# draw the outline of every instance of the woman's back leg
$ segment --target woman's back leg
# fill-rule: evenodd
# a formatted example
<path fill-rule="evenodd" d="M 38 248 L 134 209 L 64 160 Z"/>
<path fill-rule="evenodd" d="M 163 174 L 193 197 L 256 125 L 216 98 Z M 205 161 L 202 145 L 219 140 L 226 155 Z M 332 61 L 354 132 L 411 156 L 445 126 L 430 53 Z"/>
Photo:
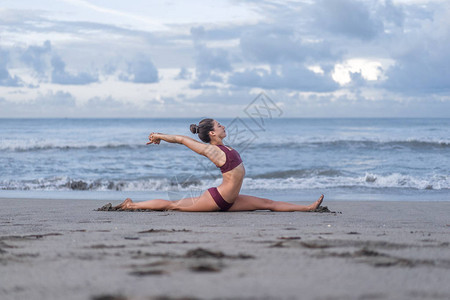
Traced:
<path fill-rule="evenodd" d="M 320 196 L 319 199 L 310 205 L 300 205 L 287 202 L 277 201 L 272 200 L 265 198 L 240 194 L 237 198 L 233 205 L 228 211 L 244 211 L 263 210 L 267 210 L 283 212 L 298 211 L 311 211 L 319 207 L 323 200 L 323 195 Z"/>
<path fill-rule="evenodd" d="M 211 211 L 216 211 L 219 209 L 212 198 L 209 192 L 205 191 L 202 195 L 198 197 L 194 197 L 184 198 L 180 200 L 175 201 L 171 201 L 162 199 L 155 199 L 146 201 L 138 202 L 134 202 L 128 197 L 124 202 L 114 208 L 128 210 L 145 209 L 161 211 L 169 210 L 188 211 L 192 212 Z"/>

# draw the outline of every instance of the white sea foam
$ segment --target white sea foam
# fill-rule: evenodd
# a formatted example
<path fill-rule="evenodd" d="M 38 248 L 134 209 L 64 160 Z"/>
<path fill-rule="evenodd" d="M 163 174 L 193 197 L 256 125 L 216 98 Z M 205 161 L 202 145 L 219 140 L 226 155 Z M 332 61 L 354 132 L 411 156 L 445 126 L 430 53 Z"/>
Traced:
<path fill-rule="evenodd" d="M 443 175 L 436 175 L 426 178 L 420 178 L 396 173 L 387 175 L 380 175 L 368 173 L 363 176 L 352 177 L 348 176 L 314 176 L 303 178 L 287 177 L 289 178 L 245 178 L 243 188 L 253 190 L 258 190 L 262 189 L 271 190 L 300 190 L 334 188 L 374 188 L 378 189 L 389 188 L 412 189 L 424 190 L 429 189 L 439 190 L 450 189 L 450 180 L 449 176 Z M 4 181 L 0 182 L 0 190 L 90 190 L 105 191 L 109 190 L 124 191 L 147 191 L 156 190 L 176 193 L 194 190 L 202 191 L 212 186 L 216 186 L 221 183 L 221 179 L 198 179 L 194 177 L 182 180 L 178 180 L 175 178 L 150 179 L 130 181 L 96 180 L 87 181 L 68 178 L 66 177 L 57 177 L 48 179 L 40 179 L 29 181 Z"/>
<path fill-rule="evenodd" d="M 449 176 L 443 175 L 435 175 L 428 178 L 420 178 L 396 173 L 388 175 L 380 175 L 368 173 L 363 176 L 354 177 L 346 176 L 335 176 L 331 177 L 325 176 L 314 176 L 306 178 L 295 178 L 257 179 L 247 178 L 244 183 L 245 188 L 256 189 L 276 189 L 280 190 L 285 189 L 310 189 L 333 188 L 352 188 L 356 187 L 371 188 L 396 188 L 427 189 L 433 189 L 437 190 L 446 189 L 450 189 L 450 180 Z"/>

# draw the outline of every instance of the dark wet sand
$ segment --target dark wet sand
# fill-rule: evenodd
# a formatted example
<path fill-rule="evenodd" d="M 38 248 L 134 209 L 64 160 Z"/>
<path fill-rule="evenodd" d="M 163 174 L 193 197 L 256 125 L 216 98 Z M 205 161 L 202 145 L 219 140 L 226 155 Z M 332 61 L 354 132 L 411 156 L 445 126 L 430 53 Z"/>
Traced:
<path fill-rule="evenodd" d="M 333 299 L 450 299 L 450 202 L 393 202 L 373 201 L 345 202 L 341 201 L 324 203 L 333 213 L 277 213 L 264 211 L 231 213 L 131 212 L 117 211 L 95 211 L 105 203 L 88 200 L 54 200 L 0 199 L 0 299 Z"/>

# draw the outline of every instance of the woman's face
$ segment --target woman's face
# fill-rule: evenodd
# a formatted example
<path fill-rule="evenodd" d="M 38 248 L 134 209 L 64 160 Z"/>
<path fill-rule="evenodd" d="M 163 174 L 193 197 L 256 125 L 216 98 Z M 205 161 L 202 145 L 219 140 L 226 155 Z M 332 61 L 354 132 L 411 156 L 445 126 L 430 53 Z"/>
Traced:
<path fill-rule="evenodd" d="M 214 120 L 214 131 L 218 137 L 222 139 L 226 137 L 227 135 L 226 136 L 225 126 L 221 125 L 218 121 Z"/>

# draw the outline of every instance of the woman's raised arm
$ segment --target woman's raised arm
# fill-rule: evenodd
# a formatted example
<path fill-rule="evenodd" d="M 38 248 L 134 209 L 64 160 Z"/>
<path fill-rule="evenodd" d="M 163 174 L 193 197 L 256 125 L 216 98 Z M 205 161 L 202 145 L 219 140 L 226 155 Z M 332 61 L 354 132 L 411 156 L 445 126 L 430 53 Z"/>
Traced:
<path fill-rule="evenodd" d="M 217 159 L 220 159 L 223 152 L 213 145 L 207 144 L 202 143 L 192 138 L 186 136 L 180 135 L 170 135 L 158 133 L 151 133 L 149 136 L 149 141 L 146 145 L 153 144 L 159 144 L 161 140 L 171 143 L 175 143 L 182 144 L 197 153 L 205 156 L 209 158 L 213 163 L 218 164 Z"/>

